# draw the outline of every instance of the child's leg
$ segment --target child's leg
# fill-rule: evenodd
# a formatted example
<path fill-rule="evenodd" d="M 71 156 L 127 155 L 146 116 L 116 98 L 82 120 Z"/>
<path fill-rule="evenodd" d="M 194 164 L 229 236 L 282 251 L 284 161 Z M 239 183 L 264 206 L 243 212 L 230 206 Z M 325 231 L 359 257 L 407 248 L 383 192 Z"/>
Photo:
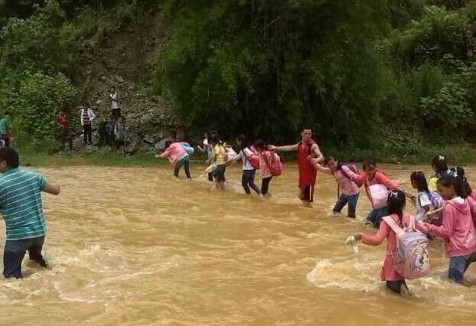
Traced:
<path fill-rule="evenodd" d="M 357 193 L 357 194 L 349 196 L 348 199 L 348 217 L 351 218 L 355 218 L 356 216 L 356 208 L 359 196 L 359 193 Z"/>
<path fill-rule="evenodd" d="M 249 186 L 258 194 L 262 193 L 261 192 L 260 188 L 256 185 L 254 181 L 255 179 L 256 170 L 254 169 L 250 171 L 251 175 L 250 177 Z"/>
<path fill-rule="evenodd" d="M 185 173 L 188 179 L 191 179 L 190 167 L 189 160 L 188 158 L 184 160 L 184 167 Z"/>
<path fill-rule="evenodd" d="M 273 177 L 269 177 L 262 179 L 261 192 L 263 196 L 269 195 L 268 194 L 269 188 L 269 184 L 272 178 Z"/>
<path fill-rule="evenodd" d="M 180 160 L 176 162 L 174 170 L 174 176 L 178 178 L 180 169 L 184 163 L 184 161 L 182 160 Z"/>
<path fill-rule="evenodd" d="M 408 289 L 406 284 L 405 280 L 399 280 L 395 281 L 386 281 L 386 284 L 387 288 L 396 293 L 401 294 L 402 290 L 402 287 L 404 287 Z"/>
<path fill-rule="evenodd" d="M 450 257 L 448 276 L 449 278 L 450 279 L 458 283 L 462 283 L 463 281 L 464 273 L 467 267 L 467 259 L 463 256 L 459 256 L 455 257 Z"/>
<path fill-rule="evenodd" d="M 249 173 L 251 171 L 247 170 L 243 170 L 242 173 L 242 186 L 246 194 L 251 194 L 250 187 L 248 186 L 249 180 L 250 182 Z"/>
<path fill-rule="evenodd" d="M 340 212 L 345 205 L 347 204 L 348 200 L 348 196 L 343 194 L 341 194 L 338 199 L 334 206 L 333 211 L 335 213 L 340 213 Z"/>

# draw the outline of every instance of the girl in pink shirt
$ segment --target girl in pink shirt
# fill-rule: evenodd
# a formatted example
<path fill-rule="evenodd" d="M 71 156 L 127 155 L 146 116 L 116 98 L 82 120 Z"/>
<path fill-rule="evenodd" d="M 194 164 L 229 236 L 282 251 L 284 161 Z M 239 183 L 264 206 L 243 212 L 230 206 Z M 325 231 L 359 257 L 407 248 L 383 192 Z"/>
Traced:
<path fill-rule="evenodd" d="M 369 159 L 363 162 L 363 168 L 364 172 L 359 175 L 351 172 L 349 175 L 351 179 L 362 182 L 365 188 L 366 193 L 372 205 L 372 210 L 367 217 L 367 223 L 372 224 L 375 228 L 379 228 L 382 216 L 389 216 L 386 203 L 388 194 L 390 190 L 395 190 L 399 187 L 397 182 L 392 180 L 384 173 L 378 169 L 375 160 Z"/>
<path fill-rule="evenodd" d="M 266 144 L 261 140 L 257 140 L 254 145 L 254 146 L 257 151 L 259 155 L 260 163 L 260 176 L 262 181 L 261 188 L 261 194 L 265 197 L 270 197 L 269 189 L 269 185 L 273 176 L 272 175 L 269 167 L 266 162 L 269 161 L 272 154 L 272 152 L 268 150 Z"/>
<path fill-rule="evenodd" d="M 387 239 L 387 250 L 381 273 L 381 280 L 386 281 L 387 288 L 399 294 L 402 292 L 402 287 L 408 290 L 405 280 L 394 268 L 394 257 L 397 253 L 397 238 L 396 234 L 384 220 L 380 225 L 379 230 L 376 234 L 371 235 L 360 233 L 354 235 L 356 241 L 362 240 L 363 243 L 369 245 L 378 245 L 382 243 L 384 239 Z M 406 202 L 405 194 L 399 190 L 393 190 L 389 192 L 387 202 L 388 213 L 401 228 L 408 227 L 411 218 L 415 218 L 403 212 Z M 424 229 L 423 223 L 416 221 L 416 228 L 420 230 Z"/>
<path fill-rule="evenodd" d="M 448 277 L 458 283 L 463 283 L 464 274 L 471 263 L 476 261 L 476 240 L 474 223 L 473 219 L 476 217 L 476 202 L 467 196 L 462 177 L 449 173 L 440 178 L 437 182 L 437 187 L 439 192 L 445 201 L 443 212 L 443 218 L 441 226 L 425 223 L 426 231 L 430 234 L 443 237 L 445 242 L 446 255 L 450 257 Z"/>
<path fill-rule="evenodd" d="M 349 176 L 352 172 L 346 165 L 342 165 L 334 156 L 330 155 L 326 157 L 325 162 L 326 167 L 321 166 L 317 161 L 317 159 L 311 159 L 311 162 L 316 169 L 332 175 L 336 180 L 338 184 L 338 199 L 333 208 L 333 213 L 338 214 L 347 203 L 348 205 L 348 211 L 347 216 L 350 218 L 356 218 L 356 208 L 359 197 L 359 188 L 354 181 L 351 180 Z"/>
<path fill-rule="evenodd" d="M 171 164 L 175 165 L 174 172 L 174 176 L 178 178 L 179 172 L 182 166 L 184 166 L 185 172 L 188 179 L 192 179 L 191 178 L 189 163 L 189 156 L 181 142 L 176 142 L 166 141 L 165 145 L 165 149 L 163 153 L 159 155 L 156 155 L 156 157 L 167 157 Z"/>

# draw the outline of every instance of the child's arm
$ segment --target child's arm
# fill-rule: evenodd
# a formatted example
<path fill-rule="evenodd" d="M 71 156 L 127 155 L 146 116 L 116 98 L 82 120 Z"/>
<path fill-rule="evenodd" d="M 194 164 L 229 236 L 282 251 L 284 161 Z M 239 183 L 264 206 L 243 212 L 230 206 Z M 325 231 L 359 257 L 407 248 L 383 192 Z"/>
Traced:
<path fill-rule="evenodd" d="M 442 207 L 435 209 L 431 210 L 427 210 L 426 214 L 425 214 L 428 219 L 430 219 L 435 215 L 441 212 L 442 210 L 443 212 L 443 207 Z"/>
<path fill-rule="evenodd" d="M 384 174 L 380 172 L 377 172 L 378 177 L 377 182 L 384 185 L 385 186 L 390 190 L 395 190 L 399 188 L 399 187 L 398 183 L 392 180 Z"/>
<path fill-rule="evenodd" d="M 163 153 L 162 154 L 158 154 L 154 156 L 156 157 L 168 157 L 170 154 L 170 147 L 166 149 L 165 149 Z"/>
<path fill-rule="evenodd" d="M 324 173 L 333 174 L 332 170 L 331 169 L 327 167 L 323 167 L 319 162 L 317 158 L 311 158 L 310 161 L 311 163 L 317 171 L 318 170 L 324 172 Z"/>
<path fill-rule="evenodd" d="M 378 245 L 382 243 L 385 238 L 386 240 L 390 227 L 383 221 L 382 221 L 379 228 L 378 232 L 372 235 L 362 234 L 364 233 L 358 233 L 354 235 L 355 239 L 358 240 L 362 240 L 363 243 L 369 245 Z"/>

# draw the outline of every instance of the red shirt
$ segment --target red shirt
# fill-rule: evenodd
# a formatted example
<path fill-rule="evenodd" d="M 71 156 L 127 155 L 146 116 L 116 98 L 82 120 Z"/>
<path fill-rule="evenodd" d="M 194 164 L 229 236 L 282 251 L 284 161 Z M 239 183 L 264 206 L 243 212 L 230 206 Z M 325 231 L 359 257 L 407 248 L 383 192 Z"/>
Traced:
<path fill-rule="evenodd" d="M 298 154 L 298 159 L 299 181 L 299 187 L 302 188 L 308 185 L 313 185 L 314 187 L 317 175 L 317 171 L 308 159 L 308 157 L 310 154 L 310 149 L 313 144 L 317 144 L 312 140 L 307 143 L 301 142 L 299 143 Z"/>
<path fill-rule="evenodd" d="M 68 115 L 66 114 L 60 114 L 59 116 L 58 114 L 57 121 L 58 125 L 59 125 L 62 132 L 68 132 L 70 128 L 70 120 Z"/>

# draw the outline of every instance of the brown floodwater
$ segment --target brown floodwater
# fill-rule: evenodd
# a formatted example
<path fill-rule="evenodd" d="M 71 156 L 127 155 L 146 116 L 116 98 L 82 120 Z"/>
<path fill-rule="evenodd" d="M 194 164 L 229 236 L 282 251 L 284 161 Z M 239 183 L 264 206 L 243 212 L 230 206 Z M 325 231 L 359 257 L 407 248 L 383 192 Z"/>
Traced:
<path fill-rule="evenodd" d="M 445 275 L 448 262 L 438 241 L 433 244 L 431 276 L 408 282 L 414 297 L 399 297 L 387 292 L 379 274 L 385 251 L 385 243 L 378 247 L 360 246 L 359 258 L 344 242 L 348 235 L 365 228 L 362 221 L 369 209 L 368 199 L 362 194 L 358 207 L 359 218 L 355 221 L 329 215 L 336 197 L 336 183 L 330 176 L 321 174 L 318 178 L 316 201 L 313 209 L 302 208 L 297 197 L 297 171 L 295 165 L 286 165 L 284 174 L 271 182 L 272 199 L 268 200 L 244 195 L 239 182 L 241 173 L 239 164 L 228 169 L 228 192 L 215 193 L 203 174 L 204 165 L 195 164 L 191 167 L 195 180 L 174 180 L 171 167 L 141 168 L 110 168 L 89 166 L 38 169 L 51 180 L 63 186 L 60 196 L 43 195 L 49 229 L 44 249 L 52 268 L 42 271 L 24 261 L 24 280 L 0 280 L 0 325 L 266 325 L 400 325 L 474 325 L 476 314 L 476 286 L 469 288 L 447 282 Z M 412 166 L 388 165 L 384 170 L 411 190 L 408 181 Z M 476 279 L 475 263 L 466 274 L 471 281 Z M 2 226 L 0 243 L 4 241 L 4 226 Z M 470 177 L 476 170 L 468 169 Z"/>

